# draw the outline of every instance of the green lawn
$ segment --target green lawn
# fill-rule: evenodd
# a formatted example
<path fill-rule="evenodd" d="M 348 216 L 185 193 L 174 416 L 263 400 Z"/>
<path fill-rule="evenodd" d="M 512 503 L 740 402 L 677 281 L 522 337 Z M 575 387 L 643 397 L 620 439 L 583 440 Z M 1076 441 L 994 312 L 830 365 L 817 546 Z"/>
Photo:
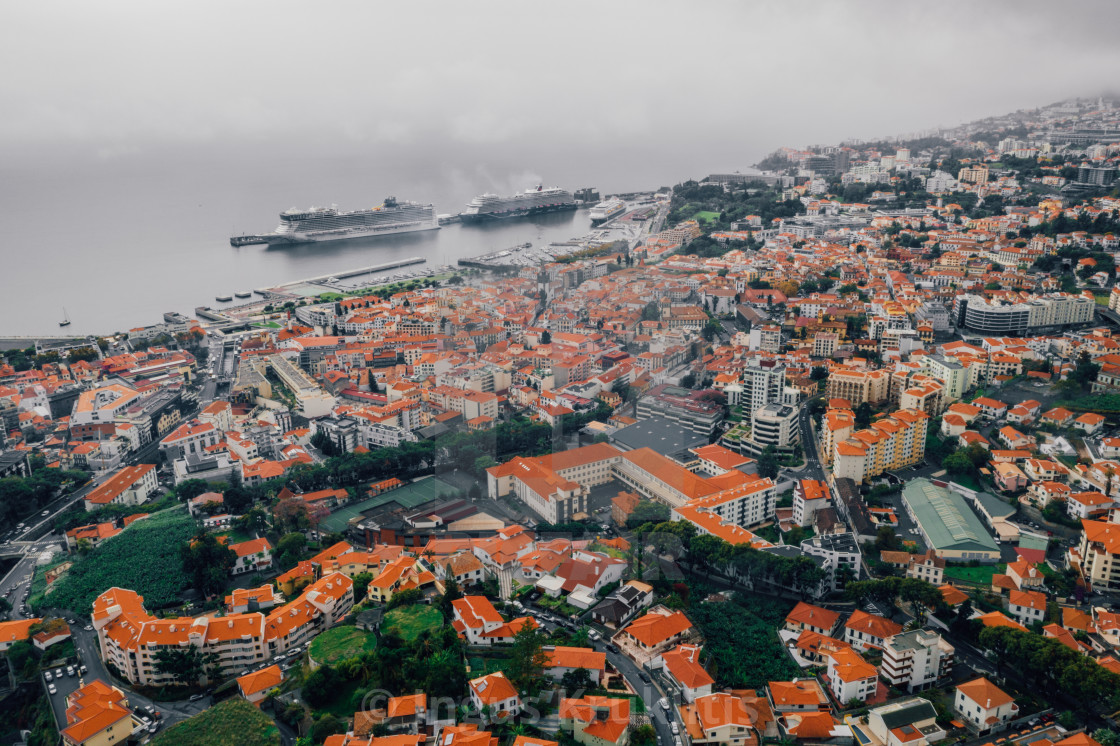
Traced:
<path fill-rule="evenodd" d="M 962 566 L 947 566 L 944 571 L 945 578 L 963 581 L 979 585 L 990 585 L 993 575 L 998 573 L 1003 574 L 1006 570 L 1006 565 L 1001 563 L 994 565 L 986 565 L 974 567 Z"/>
<path fill-rule="evenodd" d="M 429 629 L 434 631 L 443 625 L 443 616 L 440 611 L 432 606 L 418 604 L 409 606 L 403 606 L 388 612 L 385 616 L 381 628 L 383 633 L 394 629 L 407 641 L 412 641 L 418 638 L 422 632 Z"/>
<path fill-rule="evenodd" d="M 376 647 L 376 636 L 372 633 L 368 633 L 351 626 L 339 626 L 328 630 L 314 639 L 310 645 L 309 654 L 317 662 L 323 664 L 333 664 L 343 660 L 356 657 L 364 652 L 371 651 Z"/>
<path fill-rule="evenodd" d="M 271 719 L 255 706 L 244 700 L 237 698 L 223 701 L 195 716 L 177 724 L 155 737 L 151 742 L 152 746 L 228 746 L 233 743 L 239 746 L 278 746 L 281 742 L 278 729 Z"/>
<path fill-rule="evenodd" d="M 977 479 L 971 474 L 954 475 L 950 481 L 954 482 L 969 489 L 976 491 L 983 491 L 983 487 Z"/>
<path fill-rule="evenodd" d="M 507 657 L 499 656 L 490 657 L 474 656 L 468 659 L 469 671 L 469 676 L 473 678 L 505 670 L 511 659 Z"/>
<path fill-rule="evenodd" d="M 225 536 L 229 538 L 229 543 L 234 544 L 249 541 L 257 538 L 253 533 L 241 531 L 236 529 L 230 528 L 217 533 L 218 536 Z"/>
<path fill-rule="evenodd" d="M 703 223 L 717 222 L 720 217 L 720 213 L 711 211 L 701 211 L 694 214 L 693 218 Z"/>

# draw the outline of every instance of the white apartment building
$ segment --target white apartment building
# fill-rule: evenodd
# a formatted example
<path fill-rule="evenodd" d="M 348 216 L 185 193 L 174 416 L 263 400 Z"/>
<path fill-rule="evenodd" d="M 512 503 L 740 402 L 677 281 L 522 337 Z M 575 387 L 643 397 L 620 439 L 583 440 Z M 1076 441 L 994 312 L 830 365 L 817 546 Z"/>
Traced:
<path fill-rule="evenodd" d="M 955 653 L 953 646 L 943 640 L 938 633 L 928 630 L 915 630 L 890 637 L 884 646 L 880 673 L 891 685 L 911 692 L 925 689 L 933 685 L 950 671 Z"/>
<path fill-rule="evenodd" d="M 815 514 L 819 510 L 829 506 L 831 497 L 828 485 L 823 480 L 797 480 L 794 486 L 793 511 L 793 519 L 796 525 L 804 527 L 813 523 Z"/>

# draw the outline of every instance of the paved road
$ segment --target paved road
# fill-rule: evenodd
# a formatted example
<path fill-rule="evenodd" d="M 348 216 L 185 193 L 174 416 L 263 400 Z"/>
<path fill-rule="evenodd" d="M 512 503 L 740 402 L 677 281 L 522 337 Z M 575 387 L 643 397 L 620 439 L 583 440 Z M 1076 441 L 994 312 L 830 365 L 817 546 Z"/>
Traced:
<path fill-rule="evenodd" d="M 813 429 L 807 401 L 801 405 L 801 410 L 799 416 L 800 420 L 802 443 L 806 464 L 801 471 L 801 477 L 819 480 L 825 480 L 827 475 L 822 465 L 816 435 Z"/>
<path fill-rule="evenodd" d="M 676 718 L 676 708 L 667 714 L 657 703 L 667 692 L 659 686 L 652 677 L 650 682 L 643 681 L 641 670 L 632 660 L 621 653 L 616 653 L 606 648 L 606 639 L 615 632 L 599 625 L 587 625 L 602 634 L 604 639 L 590 642 L 590 646 L 604 653 L 610 665 L 624 677 L 632 689 L 641 696 L 659 738 L 659 743 L 667 746 L 674 742 L 669 717 Z M 532 615 L 545 630 L 550 632 L 560 629 L 560 625 L 541 616 L 538 609 L 530 605 L 526 612 Z M 551 611 L 546 611 L 550 615 L 555 613 Z"/>
<path fill-rule="evenodd" d="M 65 666 L 52 670 L 52 683 L 56 689 L 56 694 L 50 694 L 45 679 L 41 679 L 58 723 L 65 725 L 66 696 L 78 688 L 80 684 L 87 684 L 95 680 L 120 686 L 128 692 L 128 699 L 133 710 L 138 711 L 147 705 L 162 714 L 160 729 L 200 713 L 212 704 L 209 696 L 197 701 L 157 702 L 128 689 L 110 677 L 99 656 L 96 633 L 91 630 L 86 630 L 81 621 L 71 618 L 71 632 L 79 663 L 87 666 L 87 672 L 83 675 L 55 677 L 57 671 L 64 670 Z"/>

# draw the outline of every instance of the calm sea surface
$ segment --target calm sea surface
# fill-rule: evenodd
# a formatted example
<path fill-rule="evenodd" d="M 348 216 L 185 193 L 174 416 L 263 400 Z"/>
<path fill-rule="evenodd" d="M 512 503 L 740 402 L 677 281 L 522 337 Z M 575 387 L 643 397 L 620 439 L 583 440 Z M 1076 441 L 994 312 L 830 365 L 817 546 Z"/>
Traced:
<path fill-rule="evenodd" d="M 436 231 L 286 248 L 230 247 L 230 235 L 270 231 L 278 224 L 278 213 L 288 207 L 337 204 L 343 211 L 374 206 L 387 196 L 434 203 L 438 213 L 458 213 L 474 195 L 486 191 L 508 193 L 541 183 L 572 189 L 595 185 L 603 192 L 656 188 L 686 177 L 675 166 L 631 155 L 627 160 L 637 168 L 590 155 L 580 163 L 557 156 L 557 167 L 534 171 L 540 164 L 521 165 L 519 156 L 485 167 L 453 163 L 437 153 L 428 157 L 284 157 L 274 152 L 220 155 L 201 150 L 197 153 L 143 154 L 39 162 L 32 159 L 0 169 L 0 335 L 58 334 L 64 306 L 73 322 L 66 333 L 109 333 L 161 321 L 165 310 L 191 314 L 198 305 L 215 305 L 214 297 L 413 256 L 423 256 L 433 267 L 528 241 L 536 245 L 582 236 L 590 226 L 586 210 L 487 225 L 450 225 Z"/>

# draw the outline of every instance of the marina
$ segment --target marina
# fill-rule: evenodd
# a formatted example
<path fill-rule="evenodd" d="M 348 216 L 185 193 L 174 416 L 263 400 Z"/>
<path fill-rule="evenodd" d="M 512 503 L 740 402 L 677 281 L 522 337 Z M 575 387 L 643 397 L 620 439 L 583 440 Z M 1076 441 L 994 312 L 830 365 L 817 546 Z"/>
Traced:
<path fill-rule="evenodd" d="M 631 202 L 616 201 L 609 208 L 610 217 L 580 237 L 564 241 L 554 241 L 538 245 L 529 242 L 471 257 L 465 257 L 458 260 L 460 266 L 486 269 L 500 267 L 524 267 L 535 266 L 561 260 L 572 255 L 593 251 L 608 244 L 616 244 L 620 250 L 630 251 L 641 244 L 645 237 L 661 228 L 668 207 L 659 210 L 659 203 L 655 202 L 651 195 L 636 195 L 637 199 Z"/>

